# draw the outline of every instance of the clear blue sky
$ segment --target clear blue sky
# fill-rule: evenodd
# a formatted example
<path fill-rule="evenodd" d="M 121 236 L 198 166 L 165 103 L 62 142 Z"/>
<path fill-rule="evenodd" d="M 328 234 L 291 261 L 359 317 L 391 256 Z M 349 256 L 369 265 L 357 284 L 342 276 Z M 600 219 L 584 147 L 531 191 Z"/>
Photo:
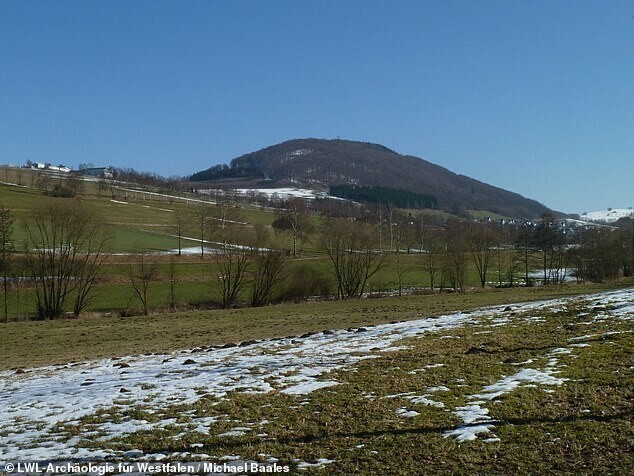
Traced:
<path fill-rule="evenodd" d="M 567 0 L 261 1 L 70 1 L 1 0 L 0 5 L 0 163 L 21 163 L 28 160 L 77 165 L 82 162 L 127 167 L 166 175 L 187 175 L 283 140 L 302 137 L 343 138 L 381 143 L 401 153 L 419 156 L 454 171 L 523 194 L 558 210 L 573 213 L 605 208 L 634 206 L 634 0 Z"/>

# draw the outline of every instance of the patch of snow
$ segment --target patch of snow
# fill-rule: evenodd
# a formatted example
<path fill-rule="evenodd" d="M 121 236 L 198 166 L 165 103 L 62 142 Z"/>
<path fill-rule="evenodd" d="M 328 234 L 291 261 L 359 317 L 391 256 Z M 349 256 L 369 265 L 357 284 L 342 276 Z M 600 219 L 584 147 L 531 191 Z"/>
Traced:
<path fill-rule="evenodd" d="M 609 331 L 604 333 L 587 335 L 576 337 L 570 338 L 569 341 L 575 341 L 591 339 L 597 337 L 602 337 L 620 334 L 625 333 L 629 333 L 634 332 L 634 331 L 630 330 L 625 330 L 627 331 Z"/>
<path fill-rule="evenodd" d="M 451 390 L 448 387 L 444 386 L 436 386 L 434 387 L 429 387 L 428 386 L 427 391 L 431 393 L 440 392 L 446 392 Z"/>
<path fill-rule="evenodd" d="M 496 421 L 489 417 L 489 410 L 482 405 L 516 389 L 522 384 L 533 387 L 537 384 L 546 385 L 561 385 L 566 379 L 552 376 L 555 371 L 552 366 L 548 366 L 544 371 L 528 368 L 521 370 L 515 374 L 504 378 L 493 384 L 484 387 L 482 393 L 474 394 L 467 398 L 472 402 L 465 406 L 456 408 L 453 413 L 463 421 L 464 425 L 445 432 L 444 437 L 453 437 L 462 442 L 475 440 L 479 434 L 491 432 L 491 428 L 495 426 Z M 500 440 L 494 436 L 486 440 L 490 442 Z"/>
<path fill-rule="evenodd" d="M 144 454 L 142 450 L 136 449 L 135 450 L 131 450 L 124 453 L 123 456 L 125 458 L 137 458 L 143 455 Z"/>
<path fill-rule="evenodd" d="M 456 408 L 454 412 L 464 423 L 468 425 L 476 422 L 483 421 L 489 421 L 490 417 L 488 416 L 489 410 L 480 406 L 479 404 L 483 402 L 475 403 L 468 405 Z"/>
<path fill-rule="evenodd" d="M 482 441 L 486 443 L 490 443 L 499 442 L 501 441 L 501 439 L 497 437 L 493 437 L 491 438 L 487 438 L 483 440 Z"/>
<path fill-rule="evenodd" d="M 247 431 L 250 431 L 250 428 L 242 427 L 236 427 L 226 432 L 216 435 L 219 437 L 230 437 L 241 436 L 245 435 Z"/>
<path fill-rule="evenodd" d="M 224 455 L 219 458 L 218 457 L 219 461 L 236 461 L 241 459 L 241 456 L 237 455 Z"/>
<path fill-rule="evenodd" d="M 598 336 L 598 334 L 593 334 L 589 335 L 584 335 L 576 337 L 570 338 L 567 340 L 572 341 L 584 340 L 589 339 Z"/>
<path fill-rule="evenodd" d="M 532 359 L 527 359 L 526 361 L 515 363 L 511 363 L 511 365 L 517 366 L 521 365 L 525 365 L 533 363 L 535 361 Z"/>
<path fill-rule="evenodd" d="M 297 464 L 298 469 L 302 470 L 311 469 L 311 468 L 316 469 L 324 468 L 326 465 L 331 464 L 335 462 L 335 460 L 323 458 L 319 458 L 315 463 L 302 462 L 298 462 L 298 466 Z"/>
<path fill-rule="evenodd" d="M 338 382 L 330 381 L 312 381 L 310 382 L 301 383 L 284 389 L 283 388 L 282 393 L 293 395 L 298 395 L 307 394 L 312 392 L 321 388 L 325 388 L 333 386 L 338 384 Z"/>
<path fill-rule="evenodd" d="M 170 354 L 98 360 L 65 367 L 53 366 L 35 369 L 20 375 L 10 371 L 0 372 L 0 433 L 6 434 L 0 452 L 0 459 L 27 459 L 38 461 L 76 457 L 76 442 L 63 442 L 58 429 L 67 422 L 78 420 L 99 410 L 110 408 L 123 398 L 127 401 L 116 406 L 121 410 L 138 406 L 156 409 L 175 404 L 193 404 L 203 395 L 196 389 L 204 389 L 204 393 L 220 398 L 233 390 L 257 393 L 266 393 L 277 390 L 292 394 L 302 394 L 337 383 L 318 379 L 325 373 L 350 366 L 362 360 L 373 357 L 374 349 L 386 349 L 404 338 L 459 326 L 475 319 L 476 313 L 468 315 L 457 314 L 373 327 L 362 333 L 336 331 L 331 334 L 317 334 L 303 339 L 293 338 L 265 341 L 249 346 L 220 349 L 192 354 L 188 351 Z M 103 428 L 101 439 L 121 437 L 140 429 L 123 421 L 123 425 L 84 425 L 87 431 Z M 197 431 L 208 432 L 208 421 L 201 425 L 193 415 L 190 424 L 196 426 Z M 181 355 L 195 358 L 195 364 L 183 367 Z M 104 452 L 86 449 L 81 456 L 103 456 Z M 163 423 L 143 424 L 142 429 L 160 428 Z M 129 365 L 124 369 L 114 366 L 122 363 Z M 131 390 L 123 394 L 119 391 L 123 388 Z"/>
<path fill-rule="evenodd" d="M 430 394 L 420 395 L 415 395 L 414 392 L 406 392 L 406 393 L 387 395 L 381 398 L 389 399 L 398 398 L 403 398 L 409 400 L 414 404 L 422 404 L 441 408 L 445 406 L 442 402 L 438 402 L 430 399 Z M 441 388 L 446 388 L 445 386 Z"/>
<path fill-rule="evenodd" d="M 420 413 L 413 410 L 408 410 L 405 408 L 400 408 L 396 410 L 396 414 L 401 417 L 404 418 L 413 418 L 419 415 Z"/>
<path fill-rule="evenodd" d="M 294 198 L 313 199 L 319 196 L 327 196 L 326 192 L 318 192 L 314 190 L 297 188 L 283 187 L 279 188 L 270 188 L 248 189 L 235 189 L 235 192 L 245 195 L 252 193 L 266 195 L 264 196 L 271 197 L 276 195 L 283 199 Z"/>
<path fill-rule="evenodd" d="M 505 378 L 491 385 L 484 387 L 484 392 L 479 394 L 472 395 L 470 398 L 482 400 L 492 400 L 504 394 L 512 391 L 518 387 L 523 383 L 536 383 L 544 385 L 561 385 L 567 379 L 554 377 L 551 370 L 547 369 L 543 371 L 535 369 L 526 368 L 511 376 Z"/>
<path fill-rule="evenodd" d="M 551 355 L 564 354 L 570 354 L 572 353 L 572 349 L 566 348 L 556 348 L 550 352 Z"/>
<path fill-rule="evenodd" d="M 408 397 L 409 400 L 414 404 L 421 404 L 429 406 L 433 406 L 439 408 L 443 408 L 444 406 L 445 405 L 441 402 L 437 402 L 427 397 L 431 396 L 427 394 L 425 395 Z"/>
<path fill-rule="evenodd" d="M 455 429 L 446 431 L 444 435 L 446 437 L 452 437 L 456 438 L 460 442 L 477 440 L 477 436 L 482 433 L 490 433 L 490 429 L 495 425 L 488 423 L 483 424 L 469 425 L 465 425 L 458 427 Z M 494 438 L 489 438 L 486 440 L 494 440 Z M 496 441 L 500 439 L 495 438 Z"/>
<path fill-rule="evenodd" d="M 407 393 L 392 394 L 381 397 L 385 399 L 390 399 L 402 397 L 409 396 L 413 395 L 414 392 L 405 392 Z"/>

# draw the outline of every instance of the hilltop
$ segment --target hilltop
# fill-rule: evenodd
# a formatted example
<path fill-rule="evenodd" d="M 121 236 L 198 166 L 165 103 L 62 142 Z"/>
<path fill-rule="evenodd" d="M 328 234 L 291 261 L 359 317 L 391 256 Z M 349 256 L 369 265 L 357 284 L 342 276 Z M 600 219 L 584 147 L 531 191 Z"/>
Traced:
<path fill-rule="evenodd" d="M 190 180 L 207 182 L 210 186 L 233 188 L 253 188 L 291 185 L 354 195 L 369 188 L 407 191 L 419 197 L 426 208 L 438 208 L 452 211 L 483 210 L 499 215 L 516 218 L 531 218 L 553 211 L 540 203 L 517 194 L 451 171 L 443 167 L 417 157 L 400 154 L 383 145 L 345 140 L 329 140 L 309 138 L 290 140 L 232 159 L 229 165 L 218 165 L 192 175 Z"/>

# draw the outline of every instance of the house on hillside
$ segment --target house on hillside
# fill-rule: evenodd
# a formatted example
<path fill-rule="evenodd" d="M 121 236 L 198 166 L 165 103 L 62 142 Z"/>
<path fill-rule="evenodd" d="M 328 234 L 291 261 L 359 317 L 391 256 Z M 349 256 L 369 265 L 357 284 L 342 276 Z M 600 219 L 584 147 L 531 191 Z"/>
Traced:
<path fill-rule="evenodd" d="M 27 160 L 27 164 L 23 167 L 30 168 L 36 170 L 46 170 L 65 173 L 70 173 L 72 169 L 70 167 L 60 164 L 56 166 L 49 163 L 33 162 Z"/>
<path fill-rule="evenodd" d="M 111 179 L 114 177 L 112 167 L 92 167 L 90 168 L 85 168 L 78 171 L 79 174 L 90 177 L 102 178 Z"/>
<path fill-rule="evenodd" d="M 71 168 L 62 164 L 61 164 L 57 166 L 52 165 L 48 165 L 48 170 L 66 173 L 70 173 L 71 172 Z"/>

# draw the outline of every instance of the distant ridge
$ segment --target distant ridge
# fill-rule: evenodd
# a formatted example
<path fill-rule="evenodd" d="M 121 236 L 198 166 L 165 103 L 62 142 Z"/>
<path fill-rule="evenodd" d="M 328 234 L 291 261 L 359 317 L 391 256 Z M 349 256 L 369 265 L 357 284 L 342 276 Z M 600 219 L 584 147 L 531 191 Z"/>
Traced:
<path fill-rule="evenodd" d="M 233 159 L 229 165 L 218 165 L 192 175 L 190 180 L 211 182 L 215 186 L 242 188 L 266 185 L 267 187 L 291 185 L 326 190 L 333 186 L 352 185 L 367 187 L 379 187 L 402 190 L 431 197 L 436 207 L 455 212 L 470 210 L 484 210 L 507 217 L 527 219 L 538 217 L 545 213 L 554 213 L 550 209 L 534 200 L 528 199 L 520 195 L 453 172 L 443 167 L 413 156 L 402 155 L 382 145 L 338 139 L 330 140 L 309 138 L 289 140 Z"/>

